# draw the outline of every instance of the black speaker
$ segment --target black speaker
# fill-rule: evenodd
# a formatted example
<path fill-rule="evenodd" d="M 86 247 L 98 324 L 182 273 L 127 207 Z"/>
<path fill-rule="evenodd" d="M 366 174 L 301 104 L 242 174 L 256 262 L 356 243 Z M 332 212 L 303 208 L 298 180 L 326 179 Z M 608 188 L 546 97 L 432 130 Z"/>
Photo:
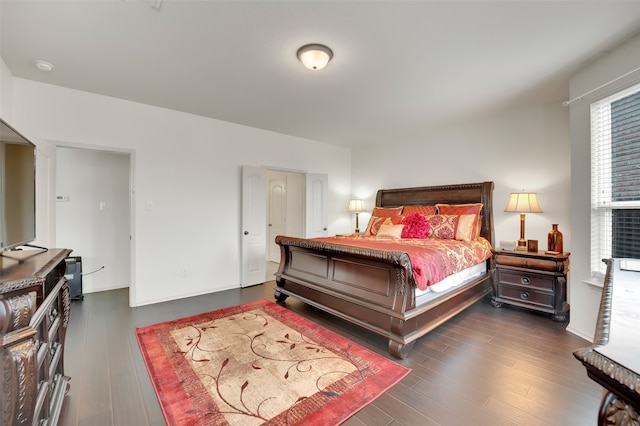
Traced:
<path fill-rule="evenodd" d="M 67 278 L 70 289 L 70 298 L 73 300 L 83 300 L 82 279 L 82 260 L 81 256 L 71 256 L 66 258 L 66 272 L 65 277 Z"/>

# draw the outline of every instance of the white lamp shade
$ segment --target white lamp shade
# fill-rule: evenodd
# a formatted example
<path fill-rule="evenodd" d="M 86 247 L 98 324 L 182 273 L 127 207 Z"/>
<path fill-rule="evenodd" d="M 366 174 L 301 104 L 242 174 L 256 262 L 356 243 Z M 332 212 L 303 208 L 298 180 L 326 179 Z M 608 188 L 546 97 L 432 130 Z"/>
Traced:
<path fill-rule="evenodd" d="M 352 199 L 354 200 L 350 200 L 348 211 L 353 212 L 361 212 L 366 210 L 365 207 L 364 201 L 362 200 Z"/>
<path fill-rule="evenodd" d="M 299 59 L 305 67 L 311 70 L 319 70 L 325 67 L 331 59 L 333 54 L 330 48 L 323 45 L 317 44 L 310 44 L 302 47 L 298 50 L 297 55 Z"/>
<path fill-rule="evenodd" d="M 507 212 L 532 213 L 543 213 L 543 211 L 540 207 L 537 200 L 537 193 L 511 193 L 509 201 L 504 211 Z"/>

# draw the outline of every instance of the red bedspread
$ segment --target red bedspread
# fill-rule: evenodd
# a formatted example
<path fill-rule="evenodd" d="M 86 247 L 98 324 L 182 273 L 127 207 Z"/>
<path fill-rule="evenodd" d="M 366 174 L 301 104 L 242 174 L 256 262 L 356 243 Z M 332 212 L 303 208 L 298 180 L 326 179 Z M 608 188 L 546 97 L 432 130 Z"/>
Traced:
<path fill-rule="evenodd" d="M 320 240 L 340 244 L 385 250 L 404 251 L 409 255 L 417 288 L 425 291 L 429 285 L 436 283 L 450 275 L 477 264 L 491 257 L 491 244 L 483 238 L 468 242 L 455 240 L 429 238 L 425 239 L 391 239 L 362 236 L 342 236 L 338 237 L 316 238 Z"/>

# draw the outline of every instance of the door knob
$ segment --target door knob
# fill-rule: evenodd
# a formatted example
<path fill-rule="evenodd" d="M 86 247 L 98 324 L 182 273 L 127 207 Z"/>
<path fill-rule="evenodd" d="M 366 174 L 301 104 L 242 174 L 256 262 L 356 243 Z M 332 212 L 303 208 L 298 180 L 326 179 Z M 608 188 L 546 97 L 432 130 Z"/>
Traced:
<path fill-rule="evenodd" d="M 249 232 L 248 231 L 244 231 L 244 235 L 249 235 Z"/>

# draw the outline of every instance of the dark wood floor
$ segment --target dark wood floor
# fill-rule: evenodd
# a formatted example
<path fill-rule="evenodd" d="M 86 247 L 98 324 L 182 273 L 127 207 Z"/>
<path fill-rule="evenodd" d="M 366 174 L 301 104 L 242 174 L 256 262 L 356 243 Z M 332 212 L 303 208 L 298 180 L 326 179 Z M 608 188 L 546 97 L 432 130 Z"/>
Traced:
<path fill-rule="evenodd" d="M 348 426 L 369 425 L 595 425 L 601 389 L 587 378 L 585 370 L 571 352 L 590 343 L 564 330 L 564 325 L 532 312 L 506 307 L 494 309 L 487 300 L 483 300 L 418 341 L 407 359 L 397 361 L 413 371 L 399 383 L 344 423 Z M 164 425 L 164 419 L 134 337 L 134 328 L 264 298 L 273 300 L 274 281 L 262 285 L 136 308 L 128 308 L 128 289 L 124 289 L 85 295 L 84 301 L 73 301 L 65 352 L 65 370 L 71 378 L 71 387 L 63 408 L 60 425 L 114 425 L 121 426 Z M 286 302 L 290 309 L 331 329 L 376 352 L 387 356 L 387 340 L 290 298 Z"/>

